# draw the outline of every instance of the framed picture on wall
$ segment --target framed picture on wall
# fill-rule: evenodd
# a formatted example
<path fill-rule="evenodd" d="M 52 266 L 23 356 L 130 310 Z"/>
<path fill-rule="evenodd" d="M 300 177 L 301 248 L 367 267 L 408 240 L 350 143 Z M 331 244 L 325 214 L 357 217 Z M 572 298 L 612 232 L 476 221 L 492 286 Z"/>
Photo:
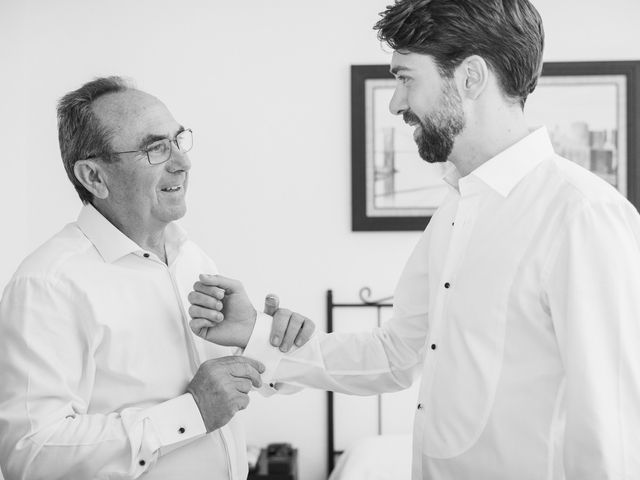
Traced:
<path fill-rule="evenodd" d="M 640 150 L 640 62 L 636 61 L 600 62 L 545 62 L 537 88 L 527 101 L 525 115 L 531 127 L 545 125 L 548 129 L 556 152 L 592 171 L 610 183 L 638 207 L 640 200 L 640 168 L 636 165 Z M 448 189 L 442 179 L 448 164 L 428 164 L 419 157 L 413 137 L 413 129 L 404 124 L 402 117 L 389 113 L 389 103 L 394 91 L 395 81 L 387 65 L 360 65 L 351 67 L 352 116 L 352 231 L 423 230 Z"/>

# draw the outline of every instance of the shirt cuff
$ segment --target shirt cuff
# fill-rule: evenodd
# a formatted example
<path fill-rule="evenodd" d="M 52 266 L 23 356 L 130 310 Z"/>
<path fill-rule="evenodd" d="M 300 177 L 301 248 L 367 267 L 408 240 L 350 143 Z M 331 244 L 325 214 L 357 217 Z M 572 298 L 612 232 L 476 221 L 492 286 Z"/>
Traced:
<path fill-rule="evenodd" d="M 190 393 L 186 393 L 178 397 L 164 402 L 150 408 L 146 411 L 144 416 L 149 419 L 157 437 L 159 445 L 157 447 L 162 449 L 163 454 L 167 452 L 167 447 L 171 450 L 175 447 L 180 446 L 184 442 L 206 434 L 206 429 L 202 417 L 193 397 Z"/>
<path fill-rule="evenodd" d="M 258 313 L 252 334 L 243 353 L 244 356 L 255 359 L 263 363 L 266 368 L 261 377 L 264 385 L 257 391 L 266 396 L 270 396 L 276 392 L 275 383 L 275 376 L 276 370 L 284 354 L 277 348 L 272 346 L 269 341 L 272 324 L 272 317 L 263 313 Z"/>

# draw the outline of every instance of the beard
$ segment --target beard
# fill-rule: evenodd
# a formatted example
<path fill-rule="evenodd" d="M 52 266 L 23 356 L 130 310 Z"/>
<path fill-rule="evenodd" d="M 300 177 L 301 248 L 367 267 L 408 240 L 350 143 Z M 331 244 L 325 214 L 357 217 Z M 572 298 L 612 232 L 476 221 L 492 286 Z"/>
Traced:
<path fill-rule="evenodd" d="M 418 151 L 421 158 L 429 163 L 438 163 L 447 161 L 452 151 L 455 138 L 465 128 L 465 121 L 461 98 L 455 87 L 452 79 L 446 79 L 441 101 L 434 111 L 422 119 L 409 110 L 403 112 L 403 118 L 406 123 L 413 125 L 420 124 L 414 138 L 418 147 Z"/>

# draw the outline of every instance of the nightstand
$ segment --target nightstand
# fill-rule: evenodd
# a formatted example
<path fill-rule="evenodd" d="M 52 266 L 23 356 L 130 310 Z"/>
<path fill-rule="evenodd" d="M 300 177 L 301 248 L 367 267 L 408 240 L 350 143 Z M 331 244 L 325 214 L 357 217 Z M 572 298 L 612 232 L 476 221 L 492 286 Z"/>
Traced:
<path fill-rule="evenodd" d="M 271 461 L 271 470 L 269 467 L 269 457 L 267 452 L 267 448 L 262 448 L 255 468 L 249 471 L 247 480 L 298 480 L 297 467 L 297 449 L 292 449 L 292 453 L 289 459 L 285 462 L 279 461 L 275 463 Z"/>

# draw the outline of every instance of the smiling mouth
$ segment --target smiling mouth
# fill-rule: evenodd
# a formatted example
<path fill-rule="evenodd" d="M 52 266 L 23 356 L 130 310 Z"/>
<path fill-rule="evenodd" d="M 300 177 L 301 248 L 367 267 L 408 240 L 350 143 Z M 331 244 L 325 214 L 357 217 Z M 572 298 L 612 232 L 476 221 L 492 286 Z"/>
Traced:
<path fill-rule="evenodd" d="M 181 185 L 176 185 L 178 186 L 173 186 L 161 188 L 161 191 L 166 192 L 177 192 L 183 189 L 183 186 Z"/>

